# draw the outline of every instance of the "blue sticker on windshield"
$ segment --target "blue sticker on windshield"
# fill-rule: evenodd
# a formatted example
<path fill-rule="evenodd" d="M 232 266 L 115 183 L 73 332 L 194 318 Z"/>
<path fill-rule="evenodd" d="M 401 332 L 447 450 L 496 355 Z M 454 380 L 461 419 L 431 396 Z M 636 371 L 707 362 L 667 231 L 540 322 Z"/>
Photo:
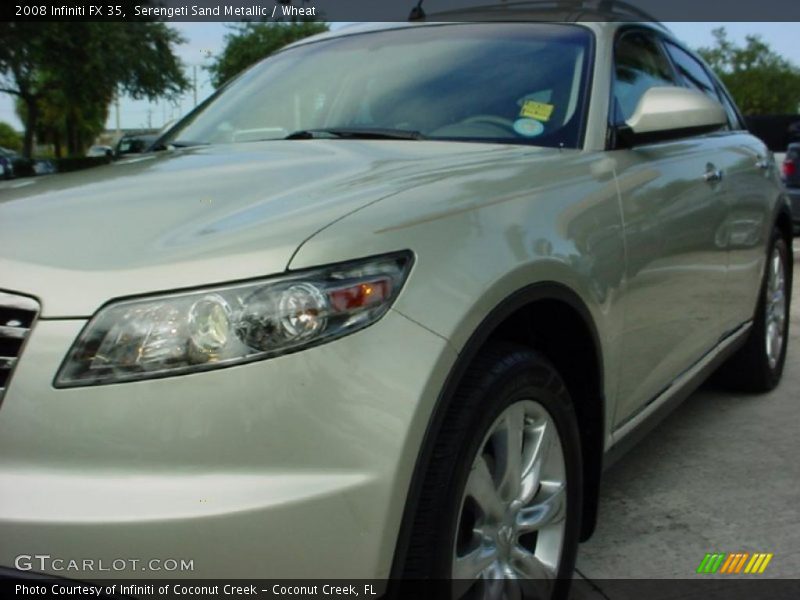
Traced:
<path fill-rule="evenodd" d="M 529 118 L 521 118 L 514 121 L 513 128 L 515 132 L 522 136 L 529 137 L 535 137 L 541 135 L 544 131 L 544 125 L 539 121 Z"/>

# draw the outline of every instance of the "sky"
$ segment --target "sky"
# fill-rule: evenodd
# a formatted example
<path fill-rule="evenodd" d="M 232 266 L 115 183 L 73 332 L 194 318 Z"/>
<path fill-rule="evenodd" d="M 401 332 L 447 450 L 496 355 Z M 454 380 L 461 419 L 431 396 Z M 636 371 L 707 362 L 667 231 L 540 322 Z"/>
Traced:
<path fill-rule="evenodd" d="M 733 41 L 743 43 L 747 34 L 760 34 L 776 51 L 800 66 L 800 46 L 797 42 L 798 34 L 798 23 L 747 23 L 743 22 L 723 23 L 704 23 L 681 22 L 666 24 L 677 37 L 693 48 L 712 45 L 712 30 L 724 25 Z M 192 82 L 196 71 L 197 99 L 199 103 L 213 91 L 208 73 L 203 67 L 211 62 L 213 56 L 220 54 L 224 47 L 224 36 L 230 29 L 229 24 L 216 22 L 198 23 L 172 23 L 173 27 L 181 33 L 187 42 L 177 47 L 177 53 L 185 66 L 187 75 Z M 124 129 L 147 128 L 159 128 L 169 121 L 179 118 L 194 106 L 194 92 L 190 91 L 174 103 L 138 101 L 123 97 L 120 102 L 120 126 Z M 21 131 L 22 125 L 14 112 L 14 102 L 11 96 L 0 93 L 0 121 L 5 121 Z M 112 105 L 106 127 L 113 130 L 116 126 L 116 111 Z M 337 24 L 331 24 L 335 30 Z"/>

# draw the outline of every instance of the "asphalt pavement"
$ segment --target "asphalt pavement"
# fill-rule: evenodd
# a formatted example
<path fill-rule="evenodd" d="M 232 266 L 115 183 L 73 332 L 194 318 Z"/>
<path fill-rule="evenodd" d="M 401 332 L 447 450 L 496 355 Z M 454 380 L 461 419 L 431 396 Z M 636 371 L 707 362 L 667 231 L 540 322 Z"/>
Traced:
<path fill-rule="evenodd" d="M 745 577 L 798 579 L 800 568 L 800 275 L 794 283 L 789 349 L 782 384 L 774 391 L 765 395 L 734 394 L 705 386 L 690 397 L 629 453 L 606 472 L 602 486 L 598 526 L 593 538 L 580 547 L 574 598 L 616 599 L 611 579 L 689 579 L 706 576 L 695 573 L 706 553 L 761 552 L 774 554 L 763 574 Z M 800 238 L 795 238 L 795 262 L 800 264 Z"/>

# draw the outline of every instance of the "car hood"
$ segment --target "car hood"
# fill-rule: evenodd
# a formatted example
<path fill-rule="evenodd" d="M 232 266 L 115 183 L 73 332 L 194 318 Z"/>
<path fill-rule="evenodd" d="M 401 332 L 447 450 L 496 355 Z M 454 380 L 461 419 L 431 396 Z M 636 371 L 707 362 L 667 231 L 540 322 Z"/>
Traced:
<path fill-rule="evenodd" d="M 208 146 L 148 155 L 85 171 L 0 183 L 0 288 L 39 297 L 44 317 L 86 317 L 111 298 L 260 277 L 284 271 L 298 246 L 329 224 L 373 202 L 446 176 L 454 167 L 498 161 L 515 147 L 483 144 L 395 141 L 303 140 Z"/>

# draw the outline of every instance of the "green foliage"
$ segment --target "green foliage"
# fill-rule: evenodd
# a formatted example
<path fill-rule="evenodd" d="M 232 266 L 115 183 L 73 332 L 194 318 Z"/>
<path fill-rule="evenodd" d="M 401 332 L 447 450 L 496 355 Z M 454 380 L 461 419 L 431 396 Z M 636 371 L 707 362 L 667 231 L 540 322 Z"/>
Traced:
<path fill-rule="evenodd" d="M 14 130 L 12 126 L 4 122 L 0 122 L 0 147 L 19 151 L 22 146 L 22 140 L 19 134 Z"/>
<path fill-rule="evenodd" d="M 748 35 L 744 46 L 738 45 L 730 40 L 724 27 L 713 30 L 715 41 L 714 47 L 698 49 L 699 53 L 717 74 L 731 93 L 739 107 L 745 115 L 754 115 L 796 113 L 800 104 L 800 68 L 774 51 L 759 35 Z"/>
<path fill-rule="evenodd" d="M 108 102 L 86 102 L 79 106 L 69 103 L 59 89 L 50 89 L 38 101 L 39 113 L 35 127 L 35 133 L 38 143 L 52 145 L 54 149 L 54 156 L 60 159 L 65 153 L 74 156 L 82 156 L 85 148 L 104 130 L 108 115 Z M 28 108 L 24 102 L 18 101 L 16 105 L 16 111 L 22 121 L 27 122 Z M 45 156 L 40 152 L 39 157 Z"/>
<path fill-rule="evenodd" d="M 233 32 L 226 35 L 226 46 L 222 54 L 207 68 L 211 75 L 212 85 L 218 87 L 251 65 L 272 54 L 284 46 L 306 37 L 327 31 L 329 26 L 325 23 L 310 21 L 301 21 L 288 23 L 254 23 L 250 22 L 234 26 Z"/>
<path fill-rule="evenodd" d="M 160 22 L 136 21 L 132 22 L 59 22 L 37 23 L 6 22 L 0 24 L 0 90 L 19 97 L 19 112 L 25 123 L 24 153 L 30 157 L 34 133 L 38 133 L 58 145 L 62 138 L 70 155 L 80 155 L 91 138 L 103 128 L 109 105 L 118 91 L 140 98 L 174 97 L 190 87 L 173 47 L 184 41 L 177 32 Z"/>

